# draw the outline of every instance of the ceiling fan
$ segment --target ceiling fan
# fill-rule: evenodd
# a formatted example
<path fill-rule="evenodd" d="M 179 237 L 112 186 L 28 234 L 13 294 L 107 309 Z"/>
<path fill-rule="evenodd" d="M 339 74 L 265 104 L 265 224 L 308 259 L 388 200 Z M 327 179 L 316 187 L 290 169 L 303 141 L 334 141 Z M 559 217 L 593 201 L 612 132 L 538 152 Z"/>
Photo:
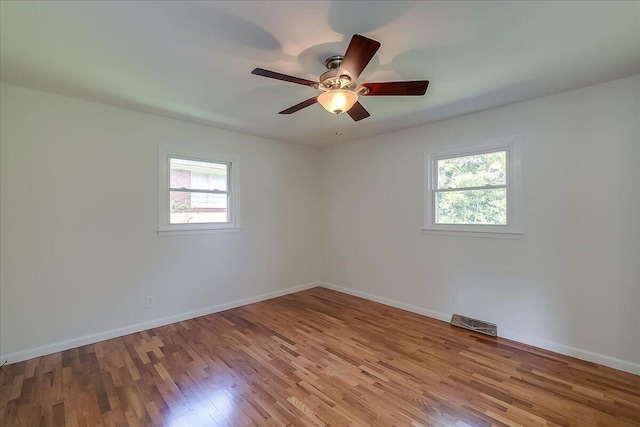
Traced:
<path fill-rule="evenodd" d="M 355 84 L 358 78 L 380 47 L 380 42 L 355 34 L 352 38 L 344 56 L 340 55 L 331 56 L 325 61 L 325 65 L 328 70 L 320 76 L 319 82 L 309 80 L 259 68 L 253 69 L 252 74 L 307 86 L 320 90 L 322 93 L 284 110 L 278 114 L 291 114 L 318 102 L 328 111 L 335 114 L 346 112 L 355 122 L 371 116 L 358 100 L 358 96 L 420 96 L 425 94 L 429 83 L 429 80 L 369 83 Z"/>

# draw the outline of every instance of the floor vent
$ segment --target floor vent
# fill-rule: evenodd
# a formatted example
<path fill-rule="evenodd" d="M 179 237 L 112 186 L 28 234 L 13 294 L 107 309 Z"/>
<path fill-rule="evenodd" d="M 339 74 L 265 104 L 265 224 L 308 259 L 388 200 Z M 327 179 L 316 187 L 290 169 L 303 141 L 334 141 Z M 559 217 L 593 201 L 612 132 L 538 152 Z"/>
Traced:
<path fill-rule="evenodd" d="M 457 314 L 453 314 L 451 321 L 452 325 L 484 334 L 496 337 L 497 335 L 497 325 L 487 322 L 467 317 Z"/>

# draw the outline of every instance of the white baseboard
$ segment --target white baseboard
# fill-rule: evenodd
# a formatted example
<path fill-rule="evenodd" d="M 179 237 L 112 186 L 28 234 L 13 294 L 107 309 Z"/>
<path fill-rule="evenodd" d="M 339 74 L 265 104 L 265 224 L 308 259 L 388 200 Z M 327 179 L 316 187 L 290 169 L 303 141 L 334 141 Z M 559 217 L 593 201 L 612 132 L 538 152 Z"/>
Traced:
<path fill-rule="evenodd" d="M 10 364 L 49 354 L 66 350 L 146 330 L 218 312 L 270 299 L 292 293 L 312 288 L 318 286 L 318 281 L 309 283 L 248 298 L 233 301 L 209 307 L 153 320 L 84 336 L 63 341 L 57 342 L 34 348 L 3 355 L 0 355 L 0 364 L 5 361 Z"/>
<path fill-rule="evenodd" d="M 590 362 L 595 363 L 630 373 L 640 375 L 640 364 L 624 360 L 578 348 L 550 341 L 535 337 L 524 335 L 514 331 L 502 329 L 498 331 L 500 337 L 508 339 L 561 354 Z"/>
<path fill-rule="evenodd" d="M 599 364 L 634 374 L 640 375 L 640 364 L 585 350 L 525 335 L 510 330 L 498 329 L 499 337 L 515 341 L 558 353 L 564 355 Z M 444 313 L 408 304 L 395 300 L 361 291 L 351 289 L 325 282 L 318 282 L 318 285 L 330 289 L 376 302 L 422 315 L 446 322 L 450 321 L 452 313 Z"/>
<path fill-rule="evenodd" d="M 214 313 L 266 300 L 319 286 L 429 317 L 446 322 L 450 322 L 451 314 L 436 311 L 416 306 L 366 292 L 350 289 L 326 282 L 318 281 L 244 299 L 234 301 L 180 314 L 75 338 L 0 356 L 0 360 L 13 363 L 110 339 Z M 585 350 L 525 335 L 509 330 L 499 329 L 499 336 L 508 339 L 540 348 L 635 374 L 640 376 L 640 364 Z"/>
<path fill-rule="evenodd" d="M 324 282 L 318 282 L 319 286 L 323 287 L 343 293 L 359 297 L 386 305 L 422 315 L 442 321 L 449 322 L 451 318 L 451 314 L 448 314 L 431 310 L 424 308 L 404 303 L 384 297 L 380 297 L 366 292 L 351 289 Z"/>

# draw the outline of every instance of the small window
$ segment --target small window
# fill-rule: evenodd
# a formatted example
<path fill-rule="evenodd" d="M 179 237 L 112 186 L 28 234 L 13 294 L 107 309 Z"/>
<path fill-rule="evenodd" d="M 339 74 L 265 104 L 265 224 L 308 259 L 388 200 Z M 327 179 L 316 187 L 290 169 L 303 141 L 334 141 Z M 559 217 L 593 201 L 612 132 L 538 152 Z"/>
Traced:
<path fill-rule="evenodd" d="M 513 139 L 505 144 L 434 156 L 427 156 L 427 191 L 425 205 L 425 230 L 459 231 L 487 233 L 520 233 L 519 202 L 519 144 Z"/>
<path fill-rule="evenodd" d="M 217 160 L 180 154 L 160 149 L 160 222 L 159 227 L 160 231 L 177 231 L 234 228 L 234 207 L 233 178 L 234 162 L 227 159 Z"/>
<path fill-rule="evenodd" d="M 228 190 L 229 171 L 231 164 L 227 162 L 208 162 L 169 156 L 170 184 L 169 192 L 170 224 L 186 224 L 229 223 L 229 199 L 231 194 Z"/>

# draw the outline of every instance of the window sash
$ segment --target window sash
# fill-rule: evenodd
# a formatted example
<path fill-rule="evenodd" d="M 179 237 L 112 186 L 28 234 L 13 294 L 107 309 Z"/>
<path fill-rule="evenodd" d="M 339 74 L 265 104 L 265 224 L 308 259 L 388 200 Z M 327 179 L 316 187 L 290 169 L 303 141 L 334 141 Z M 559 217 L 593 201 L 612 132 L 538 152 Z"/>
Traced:
<path fill-rule="evenodd" d="M 230 161 L 204 160 L 200 158 L 170 154 L 168 154 L 166 160 L 167 172 L 166 181 L 168 190 L 179 191 L 187 191 L 191 192 L 208 191 L 225 191 L 223 190 L 207 190 L 203 189 L 181 188 L 175 188 L 171 187 L 171 159 L 193 161 L 226 166 L 226 186 L 227 190 L 224 192 L 231 192 L 231 176 L 232 162 Z"/>
<path fill-rule="evenodd" d="M 185 225 L 198 227 L 199 226 L 228 226 L 234 223 L 232 189 L 231 177 L 232 171 L 232 161 L 223 161 L 211 160 L 195 157 L 186 156 L 171 154 L 167 154 L 166 159 L 166 175 L 165 179 L 166 187 L 166 199 L 168 202 L 171 198 L 171 192 L 193 193 L 204 194 L 226 194 L 227 204 L 227 221 L 188 223 L 171 223 L 171 216 L 172 211 L 170 203 L 167 203 L 166 208 L 168 212 L 168 223 L 169 227 L 184 227 Z M 226 166 L 226 186 L 227 190 L 217 190 L 195 189 L 180 187 L 182 188 L 171 187 L 171 163 L 172 159 L 187 160 Z"/>
<path fill-rule="evenodd" d="M 432 162 L 432 178 L 431 199 L 432 219 L 434 225 L 458 226 L 470 226 L 474 227 L 478 226 L 507 227 L 510 225 L 510 215 L 511 217 L 509 183 L 510 177 L 510 148 L 506 148 L 471 151 L 467 154 L 457 155 L 445 155 L 434 158 Z M 438 210 L 437 197 L 437 193 L 486 190 L 487 189 L 505 189 L 506 193 L 506 220 L 505 224 L 492 224 L 462 223 L 454 223 L 438 222 L 440 215 Z M 438 166 L 438 161 L 476 156 L 486 154 L 500 153 L 505 151 L 505 184 L 462 187 L 456 187 L 438 188 L 439 169 Z"/>
<path fill-rule="evenodd" d="M 510 204 L 509 195 L 509 188 L 503 184 L 499 186 L 471 187 L 457 189 L 437 190 L 433 191 L 432 205 L 433 213 L 433 224 L 437 226 L 472 227 L 502 227 L 504 228 L 510 226 L 510 213 L 509 202 Z M 449 193 L 463 191 L 471 192 L 472 191 L 492 190 L 495 189 L 505 189 L 505 201 L 506 205 L 505 218 L 505 223 L 503 224 L 480 223 L 474 222 L 446 222 L 440 221 L 441 214 L 439 210 L 438 197 L 438 193 Z"/>
<path fill-rule="evenodd" d="M 493 188 L 491 187 L 502 188 L 510 186 L 510 178 L 511 172 L 510 168 L 511 162 L 511 151 L 510 147 L 502 147 L 500 148 L 496 148 L 473 151 L 471 149 L 467 154 L 443 155 L 433 158 L 431 167 L 432 167 L 431 191 L 435 191 L 452 190 L 456 188 L 462 189 L 462 187 L 454 187 L 438 188 L 439 184 L 439 175 L 438 162 L 442 160 L 454 159 L 489 154 L 505 152 L 505 184 L 467 187 L 463 187 L 468 190 L 473 189 Z"/>

